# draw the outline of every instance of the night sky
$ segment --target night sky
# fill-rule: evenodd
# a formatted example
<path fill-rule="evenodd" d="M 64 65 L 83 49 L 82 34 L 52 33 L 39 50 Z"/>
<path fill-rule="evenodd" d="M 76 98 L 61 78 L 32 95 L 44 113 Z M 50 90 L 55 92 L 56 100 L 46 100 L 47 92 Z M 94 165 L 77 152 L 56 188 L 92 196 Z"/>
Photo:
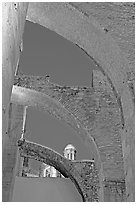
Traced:
<path fill-rule="evenodd" d="M 62 85 L 90 86 L 91 80 L 91 74 L 92 68 L 95 68 L 95 66 L 91 60 L 82 50 L 72 43 L 54 32 L 37 24 L 32 23 L 27 21 L 25 25 L 25 30 L 23 38 L 23 51 L 21 55 L 20 60 L 19 71 L 25 74 L 30 75 L 35 75 L 39 76 L 46 75 L 50 75 L 50 81 L 57 84 Z M 62 154 L 65 146 L 69 143 L 73 144 L 77 150 L 77 159 L 90 159 L 93 157 L 91 156 L 76 132 L 68 125 L 65 122 L 57 120 L 45 112 L 41 112 L 30 107 L 27 113 L 27 129 L 25 137 L 31 141 L 47 146 L 53 149 Z M 38 164 L 37 166 L 36 162 L 33 162 L 33 167 L 37 169 Z"/>

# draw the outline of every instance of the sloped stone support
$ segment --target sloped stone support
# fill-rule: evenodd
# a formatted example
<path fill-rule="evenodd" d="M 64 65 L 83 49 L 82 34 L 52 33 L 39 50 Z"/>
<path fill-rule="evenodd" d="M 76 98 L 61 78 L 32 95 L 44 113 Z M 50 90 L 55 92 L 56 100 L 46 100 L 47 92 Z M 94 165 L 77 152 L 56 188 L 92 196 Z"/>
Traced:
<path fill-rule="evenodd" d="M 83 199 L 83 201 L 88 202 L 94 202 L 99 201 L 98 194 L 99 186 L 99 182 L 98 173 L 96 169 L 95 165 L 93 161 L 71 161 L 67 159 L 58 153 L 49 148 L 28 141 L 24 140 L 19 140 L 18 143 L 20 154 L 23 157 L 28 157 L 28 158 L 37 160 L 47 164 L 55 167 L 60 173 L 66 177 L 69 177 L 75 185 L 78 191 L 81 195 Z"/>

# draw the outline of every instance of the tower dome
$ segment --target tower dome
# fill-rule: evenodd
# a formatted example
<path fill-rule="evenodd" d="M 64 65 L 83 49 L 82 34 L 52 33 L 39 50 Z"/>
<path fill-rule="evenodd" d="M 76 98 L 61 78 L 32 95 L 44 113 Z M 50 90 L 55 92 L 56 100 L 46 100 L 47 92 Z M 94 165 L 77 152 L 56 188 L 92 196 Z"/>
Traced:
<path fill-rule="evenodd" d="M 64 157 L 68 158 L 66 159 L 75 160 L 76 158 L 76 148 L 71 144 L 69 144 L 65 147 L 64 152 Z"/>
<path fill-rule="evenodd" d="M 68 144 L 65 148 L 64 150 L 72 149 L 76 151 L 76 149 L 72 144 Z"/>

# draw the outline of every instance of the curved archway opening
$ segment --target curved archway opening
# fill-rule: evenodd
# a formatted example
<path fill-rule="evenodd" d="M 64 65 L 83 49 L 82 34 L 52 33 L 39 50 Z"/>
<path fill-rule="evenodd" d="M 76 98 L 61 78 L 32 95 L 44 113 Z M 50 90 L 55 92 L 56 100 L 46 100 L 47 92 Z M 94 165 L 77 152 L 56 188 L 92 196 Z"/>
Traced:
<path fill-rule="evenodd" d="M 54 99 L 45 94 L 41 93 L 40 92 L 31 90 L 31 89 L 14 86 L 13 88 L 11 102 L 17 104 L 19 104 L 25 106 L 31 106 L 39 110 L 45 111 L 50 113 L 53 116 L 62 121 L 64 121 L 72 127 L 77 131 L 79 136 L 82 140 L 88 150 L 89 150 L 91 156 L 93 152 L 94 154 L 95 160 L 97 163 L 98 168 L 100 169 L 100 157 L 97 146 L 96 145 L 93 139 L 89 133 L 87 131 L 76 119 L 68 110 Z"/>
<path fill-rule="evenodd" d="M 93 60 L 82 50 L 73 43 L 59 35 L 55 32 L 50 30 L 47 28 L 35 23 L 35 24 L 29 21 L 26 21 L 24 35 L 23 39 L 24 45 L 23 51 L 20 58 L 19 68 L 19 72 L 22 72 L 23 74 L 36 75 L 50 75 L 51 79 L 59 84 L 67 85 L 72 86 L 92 86 L 92 69 L 97 69 L 97 65 L 94 60 Z M 84 148 L 83 152 L 88 150 Z M 93 158 L 90 153 L 90 159 Z M 85 158 L 89 159 L 89 157 Z"/>
<path fill-rule="evenodd" d="M 78 135 L 78 133 L 71 127 L 66 123 L 62 121 L 57 119 L 46 112 L 44 112 L 40 111 L 35 108 L 31 107 L 28 107 L 27 112 L 26 127 L 26 131 L 25 138 L 31 141 L 42 145 L 47 146 L 53 149 L 61 154 L 63 154 L 64 149 L 69 143 L 74 145 L 77 151 L 77 157 L 75 157 L 79 160 L 84 159 L 91 160 L 92 156 L 87 148 L 85 148 L 83 142 Z"/>
<path fill-rule="evenodd" d="M 73 83 L 73 85 L 74 85 L 74 84 Z"/>
<path fill-rule="evenodd" d="M 26 20 L 24 33 L 23 38 L 23 51 L 20 58 L 19 71 L 27 75 L 35 75 L 39 76 L 43 75 L 49 75 L 52 81 L 61 85 L 76 86 L 91 86 L 92 74 L 92 69 L 96 69 L 97 65 L 94 60 L 90 59 L 86 53 L 80 49 L 74 44 L 56 33 L 38 24 L 35 24 Z"/>
<path fill-rule="evenodd" d="M 53 149 L 62 155 L 63 155 L 64 148 L 65 148 L 67 144 L 73 144 L 77 150 L 76 155 L 76 160 L 89 160 L 94 159 L 94 153 L 95 155 L 94 151 L 92 156 L 91 153 L 93 150 L 90 151 L 87 147 L 83 142 L 83 141 L 76 131 L 65 122 L 57 119 L 45 112 L 40 111 L 32 107 L 28 107 L 27 110 L 26 131 L 25 136 L 24 134 L 25 139 L 35 143 L 40 144 L 44 146 L 48 146 L 49 148 Z M 29 164 L 30 168 L 34 172 L 38 173 L 41 163 L 35 160 L 30 160 Z"/>

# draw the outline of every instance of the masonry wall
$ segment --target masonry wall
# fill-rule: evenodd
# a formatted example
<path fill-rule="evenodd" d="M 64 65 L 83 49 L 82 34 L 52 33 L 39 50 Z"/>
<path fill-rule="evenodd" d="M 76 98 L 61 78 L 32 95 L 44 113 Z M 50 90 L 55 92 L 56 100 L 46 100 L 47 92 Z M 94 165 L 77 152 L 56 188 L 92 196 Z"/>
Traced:
<path fill-rule="evenodd" d="M 123 113 L 123 128 L 120 133 L 122 146 L 122 153 L 124 164 L 124 171 L 126 180 L 127 194 L 128 201 L 134 201 L 135 197 L 134 180 L 135 182 L 134 153 L 135 150 L 134 145 L 134 91 L 133 85 L 134 77 L 134 3 L 125 3 L 115 4 L 117 3 L 91 4 L 84 3 L 78 4 L 55 4 L 53 5 L 49 3 L 45 7 L 44 6 L 37 12 L 33 12 L 38 6 L 34 4 L 30 9 L 28 18 L 34 21 L 38 21 L 48 27 L 75 43 L 84 49 L 99 62 L 103 68 L 105 73 L 110 77 L 114 90 L 117 94 L 117 98 L 121 105 Z M 9 125 L 9 105 L 14 73 L 17 67 L 19 56 L 20 45 L 21 41 L 25 18 L 27 5 L 26 3 L 3 3 L 3 79 L 3 131 L 3 145 L 4 157 L 8 157 L 8 152 L 6 148 L 12 146 L 7 135 L 7 129 Z M 96 18 L 98 24 L 92 19 L 92 15 Z M 42 13 L 41 20 L 37 17 Z M 49 20 L 50 21 L 45 21 L 47 15 Z M 45 13 L 41 12 L 43 8 L 45 9 Z M 106 33 L 111 33 L 112 38 L 109 37 L 111 36 Z M 107 18 L 103 18 L 104 15 L 107 15 Z M 120 11 L 115 15 L 118 10 Z M 62 18 L 63 14 L 65 18 Z M 109 16 L 108 14 L 109 9 Z"/>
<path fill-rule="evenodd" d="M 26 94 L 28 90 L 32 94 L 34 92 L 36 98 L 36 93 L 43 94 L 48 97 L 54 98 L 56 102 L 58 101 L 66 109 L 79 120 L 86 129 L 89 133 L 89 137 L 93 137 L 99 151 L 103 169 L 104 182 L 104 189 L 108 188 L 108 189 L 113 186 L 115 192 L 112 190 L 109 191 L 109 197 L 108 192 L 104 190 L 104 196 L 106 201 L 112 201 L 111 196 L 114 196 L 113 200 L 120 201 L 125 201 L 125 188 L 123 159 L 121 137 L 121 130 L 123 126 L 122 124 L 123 120 L 119 105 L 110 85 L 109 84 L 107 78 L 98 70 L 93 70 L 93 87 L 87 88 L 89 87 L 62 87 L 56 84 L 50 83 L 45 82 L 44 77 L 24 76 L 26 75 L 18 76 L 16 77 L 15 84 L 18 85 L 16 88 L 20 88 L 18 86 L 22 86 L 23 92 L 21 100 L 19 99 L 21 94 L 15 91 L 16 98 L 18 102 L 22 103 L 33 100 L 32 105 L 36 103 L 33 97 L 28 99 L 28 97 Z M 53 111 L 56 116 L 55 106 L 54 105 L 54 110 L 49 110 L 52 114 Z M 46 100 L 43 106 L 48 103 Z M 42 106 L 42 102 L 38 105 Z M 50 109 L 51 109 L 51 102 L 50 104 Z M 120 193 L 118 196 L 118 191 Z M 96 157 L 95 160 L 96 163 Z"/>
<path fill-rule="evenodd" d="M 135 161 L 134 156 L 135 149 L 134 144 L 134 102 L 135 98 L 134 91 L 134 69 L 135 63 L 134 59 L 135 47 L 135 2 L 95 2 L 70 2 L 72 3 L 51 4 L 53 3 L 41 4 L 30 4 L 27 16 L 27 19 L 46 27 L 56 32 L 77 45 L 93 58 L 102 67 L 102 71 L 109 77 L 109 81 L 111 84 L 118 100 L 121 105 L 123 113 L 123 129 L 121 130 L 122 150 L 127 191 L 126 191 L 130 201 L 135 201 L 135 190 L 134 186 L 135 182 L 134 165 Z"/>
<path fill-rule="evenodd" d="M 94 18 L 99 25 L 106 34 L 111 35 L 115 42 L 119 47 L 126 63 L 125 68 L 126 80 L 128 85 L 125 89 L 121 95 L 123 109 L 127 109 L 124 112 L 125 127 L 121 134 L 122 142 L 123 158 L 124 162 L 125 176 L 126 185 L 127 201 L 135 201 L 135 117 L 134 113 L 135 91 L 135 2 L 76 2 L 70 2 L 71 5 L 78 11 L 82 13 L 90 19 Z M 130 89 L 130 95 L 127 90 L 127 89 Z M 120 70 L 123 71 L 123 69 L 121 65 Z M 132 103 L 130 99 L 129 102 L 127 98 L 132 99 Z M 127 100 L 126 107 L 124 104 Z"/>
<path fill-rule="evenodd" d="M 2 140 L 3 166 L 2 164 L 3 178 L 3 201 L 10 201 L 12 192 L 13 185 L 14 181 L 11 179 L 14 179 L 14 167 L 16 159 L 16 151 L 14 134 L 16 134 L 20 125 L 17 121 L 16 117 L 20 117 L 20 111 L 18 113 L 18 107 L 13 107 L 10 104 L 10 100 L 13 82 L 14 82 L 14 75 L 18 68 L 19 58 L 21 49 L 21 41 L 24 28 L 25 21 L 28 3 L 18 3 L 20 2 L 10 3 L 6 2 L 2 4 L 2 133 L 3 135 Z M 15 115 L 14 120 L 11 119 L 11 115 Z"/>

